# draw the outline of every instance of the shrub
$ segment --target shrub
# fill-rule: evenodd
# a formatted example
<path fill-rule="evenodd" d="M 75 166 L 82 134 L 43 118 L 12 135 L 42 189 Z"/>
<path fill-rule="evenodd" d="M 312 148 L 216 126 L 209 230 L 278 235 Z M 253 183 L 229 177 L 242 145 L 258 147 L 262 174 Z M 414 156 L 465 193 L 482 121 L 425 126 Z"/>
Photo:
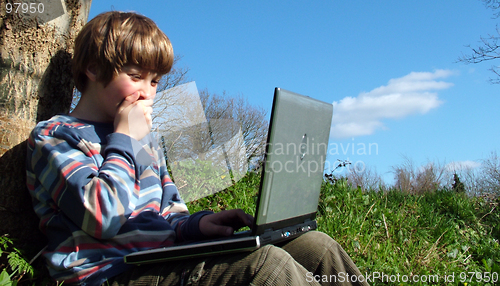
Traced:
<path fill-rule="evenodd" d="M 395 187 L 403 192 L 411 194 L 422 194 L 429 191 L 434 191 L 443 186 L 445 174 L 445 168 L 442 164 L 438 163 L 429 162 L 425 165 L 418 168 L 415 167 L 413 161 L 406 157 L 405 156 L 403 164 L 393 167 L 393 171 L 395 175 L 395 181 L 396 179 Z"/>
<path fill-rule="evenodd" d="M 0 285 L 4 286 L 17 285 L 20 280 L 26 275 L 29 277 L 32 277 L 34 272 L 33 268 L 24 258 L 20 250 L 14 247 L 11 239 L 6 235 L 2 235 L 4 236 L 0 236 L 0 265 L 3 269 L 0 273 Z"/>

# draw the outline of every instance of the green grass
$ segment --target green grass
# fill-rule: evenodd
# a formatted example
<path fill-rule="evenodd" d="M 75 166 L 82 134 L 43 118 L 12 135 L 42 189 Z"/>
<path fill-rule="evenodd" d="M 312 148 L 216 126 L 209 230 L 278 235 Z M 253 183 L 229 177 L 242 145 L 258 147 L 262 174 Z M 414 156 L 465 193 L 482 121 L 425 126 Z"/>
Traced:
<path fill-rule="evenodd" d="M 437 285 L 495 285 L 486 281 L 493 271 L 500 275 L 500 212 L 496 204 L 486 202 L 479 198 L 472 198 L 445 189 L 420 195 L 409 195 L 394 189 L 388 192 L 376 191 L 363 192 L 359 189 L 352 188 L 342 179 L 334 184 L 323 182 L 317 219 L 319 230 L 328 234 L 338 241 L 349 254 L 363 274 L 371 275 L 371 285 Z M 225 209 L 240 208 L 250 213 L 255 209 L 255 200 L 259 185 L 259 175 L 251 173 L 234 186 L 224 191 L 188 204 L 191 212 L 206 209 L 217 211 Z M 403 283 L 393 282 L 385 283 L 372 275 L 387 274 L 384 282 L 390 279 L 404 281 L 405 278 L 421 280 L 416 275 L 437 275 L 428 279 L 438 279 L 436 284 L 430 280 L 426 283 Z M 445 275 L 450 279 L 454 274 L 454 283 L 445 283 Z"/>

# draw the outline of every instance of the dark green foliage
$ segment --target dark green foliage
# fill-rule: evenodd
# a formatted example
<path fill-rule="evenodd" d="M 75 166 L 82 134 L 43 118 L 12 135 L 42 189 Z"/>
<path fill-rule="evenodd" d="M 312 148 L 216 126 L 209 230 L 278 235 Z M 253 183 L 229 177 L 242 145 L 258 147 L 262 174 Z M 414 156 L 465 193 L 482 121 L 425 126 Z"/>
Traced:
<path fill-rule="evenodd" d="M 338 181 L 334 184 L 326 183 L 323 187 L 320 203 L 320 211 L 321 215 L 318 219 L 320 229 L 335 238 L 343 246 L 363 272 L 383 272 L 389 275 L 420 275 L 429 274 L 441 277 L 455 273 L 456 277 L 455 282 L 459 282 L 458 275 L 464 272 L 500 272 L 500 247 L 498 242 L 499 236 L 500 214 L 496 204 L 487 203 L 481 198 L 473 198 L 444 189 L 419 195 L 412 195 L 393 190 L 386 192 L 375 191 L 363 192 L 351 188 L 343 181 Z M 371 285 L 384 284 L 375 281 Z M 444 280 L 437 284 L 445 285 Z"/>
<path fill-rule="evenodd" d="M 191 213 L 203 210 L 210 210 L 216 212 L 227 209 L 241 209 L 253 215 L 254 215 L 256 201 L 260 183 L 260 173 L 252 172 L 248 172 L 246 176 L 239 180 L 238 183 L 222 191 L 196 201 L 188 203 L 188 207 Z"/>
<path fill-rule="evenodd" d="M 454 181 L 452 185 L 452 188 L 455 192 L 460 193 L 465 193 L 465 185 L 461 182 L 460 181 L 458 174 L 455 173 L 454 176 Z"/>
<path fill-rule="evenodd" d="M 14 247 L 11 239 L 6 235 L 2 235 L 4 236 L 0 236 L 0 269 L 2 269 L 0 272 L 0 285 L 4 286 L 18 285 L 18 282 L 25 277 L 29 278 L 33 276 L 34 271 L 33 267 L 29 264 L 23 256 L 20 250 Z"/>

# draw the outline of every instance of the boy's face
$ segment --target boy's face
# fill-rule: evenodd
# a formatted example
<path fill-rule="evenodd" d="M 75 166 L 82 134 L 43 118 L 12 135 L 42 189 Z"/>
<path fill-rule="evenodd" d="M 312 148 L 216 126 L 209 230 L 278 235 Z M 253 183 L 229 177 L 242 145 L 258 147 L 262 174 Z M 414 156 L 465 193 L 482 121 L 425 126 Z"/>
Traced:
<path fill-rule="evenodd" d="M 162 76 L 150 71 L 142 68 L 136 65 L 126 65 L 121 70 L 109 83 L 108 85 L 101 90 L 101 95 L 100 95 L 106 116 L 111 123 L 114 120 L 118 107 L 126 97 L 135 93 L 139 93 L 138 100 L 150 99 L 153 100 L 156 94 L 157 85 L 161 77 Z"/>

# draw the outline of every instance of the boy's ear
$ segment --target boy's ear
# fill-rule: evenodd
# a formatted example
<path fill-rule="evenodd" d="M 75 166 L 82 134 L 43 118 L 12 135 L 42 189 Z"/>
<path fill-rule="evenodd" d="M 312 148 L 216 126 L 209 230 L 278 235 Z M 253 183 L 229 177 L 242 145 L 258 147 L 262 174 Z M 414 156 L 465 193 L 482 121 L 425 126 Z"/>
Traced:
<path fill-rule="evenodd" d="M 95 64 L 89 64 L 87 67 L 86 72 L 85 72 L 90 81 L 97 81 L 97 69 Z"/>

